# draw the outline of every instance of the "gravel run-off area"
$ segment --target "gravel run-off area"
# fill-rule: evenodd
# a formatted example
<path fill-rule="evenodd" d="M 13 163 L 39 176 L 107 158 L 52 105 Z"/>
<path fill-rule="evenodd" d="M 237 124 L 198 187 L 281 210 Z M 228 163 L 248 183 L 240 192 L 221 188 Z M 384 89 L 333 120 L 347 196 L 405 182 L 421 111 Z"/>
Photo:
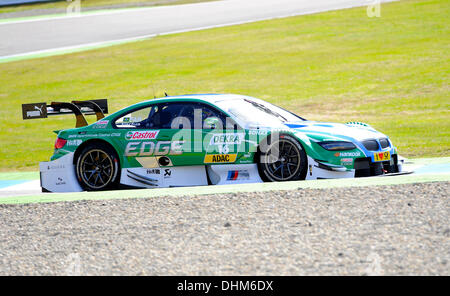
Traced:
<path fill-rule="evenodd" d="M 333 189 L 306 189 L 252 193 L 96 201 L 85 201 L 16 205 L 0 205 L 0 275 L 450 275 L 449 182 L 440 182 L 393 186 L 355 187 Z"/>

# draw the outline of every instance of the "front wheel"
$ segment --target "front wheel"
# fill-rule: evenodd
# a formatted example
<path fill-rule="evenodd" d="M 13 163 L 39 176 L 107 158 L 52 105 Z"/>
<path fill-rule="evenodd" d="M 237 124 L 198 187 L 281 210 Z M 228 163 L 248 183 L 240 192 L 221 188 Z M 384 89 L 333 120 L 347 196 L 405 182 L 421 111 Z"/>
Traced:
<path fill-rule="evenodd" d="M 78 158 L 76 168 L 77 178 L 82 188 L 88 191 L 94 191 L 114 189 L 117 183 L 119 170 L 119 162 L 114 150 L 105 144 L 100 143 L 89 145 L 84 148 Z"/>
<path fill-rule="evenodd" d="M 260 152 L 259 162 L 258 164 L 261 177 L 265 181 L 270 181 L 274 182 L 279 181 L 285 181 L 304 180 L 307 172 L 307 158 L 306 153 L 300 143 L 294 138 L 288 135 L 279 135 L 277 139 L 272 138 L 270 143 L 265 150 Z"/>

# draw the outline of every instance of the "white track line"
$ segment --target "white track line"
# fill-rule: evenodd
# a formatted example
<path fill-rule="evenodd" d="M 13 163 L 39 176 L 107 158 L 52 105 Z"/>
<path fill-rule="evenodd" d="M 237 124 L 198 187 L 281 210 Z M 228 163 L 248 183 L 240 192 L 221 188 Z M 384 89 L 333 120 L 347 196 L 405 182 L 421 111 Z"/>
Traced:
<path fill-rule="evenodd" d="M 8 186 L 0 189 L 0 192 L 14 192 L 29 191 L 38 190 L 40 193 L 41 189 L 40 184 L 40 180 L 34 180 L 32 181 L 26 182 L 19 184 Z"/>

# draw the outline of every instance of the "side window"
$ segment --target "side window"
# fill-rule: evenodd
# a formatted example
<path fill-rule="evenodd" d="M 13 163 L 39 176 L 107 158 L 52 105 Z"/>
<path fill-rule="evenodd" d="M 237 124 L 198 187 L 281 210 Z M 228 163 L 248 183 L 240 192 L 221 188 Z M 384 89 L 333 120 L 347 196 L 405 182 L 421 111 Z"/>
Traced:
<path fill-rule="evenodd" d="M 224 116 L 220 112 L 204 104 L 192 102 L 174 102 L 172 103 L 159 104 L 159 110 L 152 115 L 152 120 L 156 125 L 152 128 L 167 129 L 181 129 L 186 128 L 191 129 L 198 128 L 196 124 L 200 126 L 200 128 L 204 128 L 206 118 L 220 118 L 220 121 Z"/>
<path fill-rule="evenodd" d="M 177 129 L 178 127 L 175 120 L 178 120 L 180 115 L 186 104 L 174 102 L 175 103 L 171 103 L 161 104 L 160 103 L 158 111 L 154 113 L 151 119 L 152 125 L 153 123 L 153 128 L 164 129 L 173 129 L 171 128 Z"/>
<path fill-rule="evenodd" d="M 151 106 L 145 108 L 133 111 L 119 118 L 115 122 L 116 128 L 131 129 L 136 128 L 134 129 L 150 128 L 149 124 L 151 120 L 149 120 L 154 113 L 158 111 L 158 106 Z"/>
<path fill-rule="evenodd" d="M 120 129 L 174 129 L 189 128 L 220 129 L 224 128 L 229 129 L 237 129 L 237 125 L 232 119 L 228 117 L 221 111 L 213 107 L 200 103 L 178 102 L 166 103 L 151 106 L 130 112 L 115 121 L 116 127 Z"/>
<path fill-rule="evenodd" d="M 234 129 L 235 123 L 231 118 L 227 117 L 224 113 L 220 111 L 215 108 L 205 104 L 199 103 L 190 103 L 185 106 L 179 116 L 184 120 L 188 120 L 192 128 L 198 128 L 209 129 L 213 128 L 221 129 L 225 128 L 230 129 Z"/>
<path fill-rule="evenodd" d="M 235 130 L 239 129 L 239 127 L 235 121 L 230 117 L 229 118 L 226 114 L 219 110 L 210 106 L 204 105 L 205 109 L 204 107 L 202 114 L 202 119 L 204 127 L 205 128 L 221 128 L 229 130 Z M 217 118 L 220 121 L 218 125 L 214 124 Z"/>

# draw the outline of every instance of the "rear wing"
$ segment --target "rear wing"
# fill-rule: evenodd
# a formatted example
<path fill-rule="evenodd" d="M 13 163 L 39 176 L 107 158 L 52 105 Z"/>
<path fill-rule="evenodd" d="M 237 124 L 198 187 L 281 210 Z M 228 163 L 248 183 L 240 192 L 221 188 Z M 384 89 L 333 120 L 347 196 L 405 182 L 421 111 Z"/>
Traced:
<path fill-rule="evenodd" d="M 84 115 L 97 115 L 97 121 L 105 117 L 108 111 L 107 99 L 100 99 L 98 100 L 79 101 L 65 102 L 53 102 L 49 105 L 46 103 L 40 103 L 22 104 L 22 112 L 24 120 L 32 119 L 45 118 L 52 115 L 61 115 L 74 114 L 76 118 L 76 128 L 86 126 L 88 125 Z"/>

